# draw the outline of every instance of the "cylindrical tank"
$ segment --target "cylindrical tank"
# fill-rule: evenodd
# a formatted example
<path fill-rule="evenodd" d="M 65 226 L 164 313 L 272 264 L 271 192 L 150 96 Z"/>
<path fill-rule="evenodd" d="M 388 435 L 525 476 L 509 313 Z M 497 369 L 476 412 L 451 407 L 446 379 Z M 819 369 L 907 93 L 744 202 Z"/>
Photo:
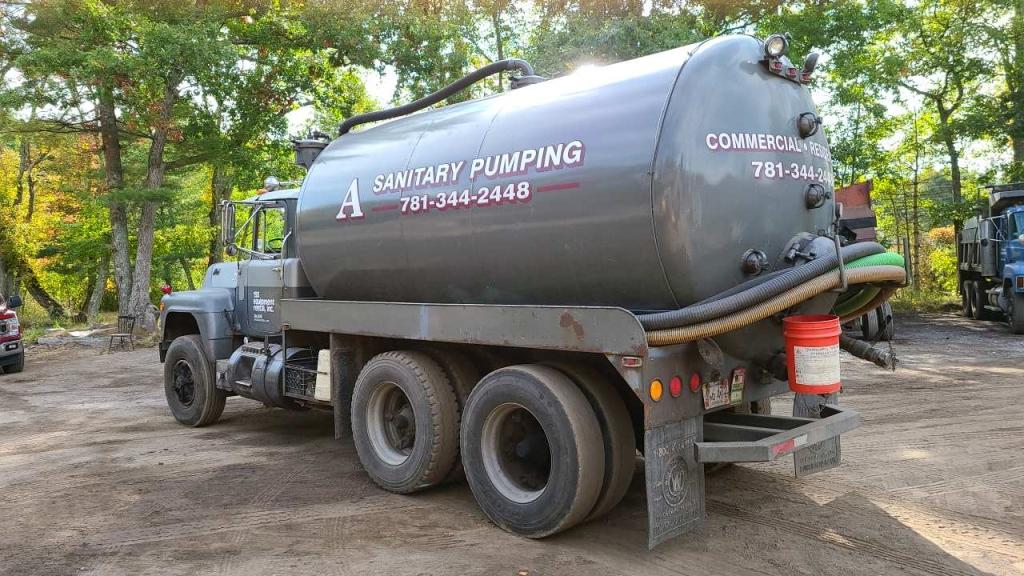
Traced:
<path fill-rule="evenodd" d="M 834 216 L 833 202 L 810 208 L 806 189 L 814 182 L 832 191 L 831 158 L 822 132 L 802 139 L 798 126 L 799 115 L 815 111 L 807 87 L 768 71 L 761 42 L 748 36 L 730 36 L 606 67 L 594 68 L 494 96 L 420 113 L 338 138 L 313 163 L 302 186 L 297 215 L 297 248 L 310 283 L 321 298 L 350 300 L 565 305 L 612 305 L 638 311 L 681 307 L 745 280 L 743 256 L 757 249 L 774 261 L 795 234 L 826 231 Z"/>

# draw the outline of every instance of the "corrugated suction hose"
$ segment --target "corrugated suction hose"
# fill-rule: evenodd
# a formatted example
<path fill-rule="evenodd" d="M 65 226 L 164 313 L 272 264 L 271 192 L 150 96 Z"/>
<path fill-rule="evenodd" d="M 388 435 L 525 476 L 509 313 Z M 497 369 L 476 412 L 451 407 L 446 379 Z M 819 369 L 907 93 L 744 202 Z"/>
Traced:
<path fill-rule="evenodd" d="M 764 319 L 841 285 L 840 272 L 836 269 L 816 277 L 784 292 L 752 306 L 717 319 L 688 326 L 651 331 L 647 333 L 648 344 L 652 346 L 663 346 L 682 343 L 712 337 L 739 329 Z M 906 279 L 905 269 L 901 266 L 884 265 L 852 266 L 847 268 L 846 275 L 849 284 L 882 283 L 904 284 Z M 886 292 L 882 291 L 880 297 Z"/>
<path fill-rule="evenodd" d="M 677 310 L 638 315 L 638 319 L 645 330 L 661 330 L 682 327 L 708 321 L 741 311 L 809 281 L 837 267 L 839 262 L 837 257 L 834 253 L 789 270 L 768 280 L 737 292 L 737 287 L 726 292 L 735 292 L 725 297 L 709 300 Z M 886 254 L 885 247 L 873 242 L 863 242 L 844 247 L 842 251 L 843 262 L 852 262 L 868 257 Z M 748 282 L 758 282 L 757 279 Z"/>

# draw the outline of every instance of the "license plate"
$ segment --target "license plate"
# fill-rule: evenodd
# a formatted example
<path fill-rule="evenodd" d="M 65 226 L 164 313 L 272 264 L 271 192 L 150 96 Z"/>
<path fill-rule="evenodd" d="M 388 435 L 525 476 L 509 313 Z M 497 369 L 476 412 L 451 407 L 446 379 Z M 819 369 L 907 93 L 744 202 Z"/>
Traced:
<path fill-rule="evenodd" d="M 723 379 L 719 381 L 704 384 L 703 389 L 704 406 L 705 410 L 730 404 L 730 395 L 731 389 L 729 380 Z"/>

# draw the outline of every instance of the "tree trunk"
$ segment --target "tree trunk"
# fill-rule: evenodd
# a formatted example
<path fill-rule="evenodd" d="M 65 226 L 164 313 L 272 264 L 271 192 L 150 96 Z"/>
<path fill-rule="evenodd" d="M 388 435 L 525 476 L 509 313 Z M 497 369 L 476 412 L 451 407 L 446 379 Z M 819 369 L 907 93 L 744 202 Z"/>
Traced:
<path fill-rule="evenodd" d="M 1012 55 L 1006 68 L 1006 83 L 1008 88 L 1011 111 L 1011 121 L 1010 125 L 1013 160 L 1010 177 L 1018 181 L 1024 178 L 1024 0 L 1015 0 L 1014 5 L 1014 14 L 1011 26 L 1011 33 L 1013 38 Z"/>
<path fill-rule="evenodd" d="M 128 314 L 132 287 L 132 276 L 128 225 L 127 206 L 120 200 L 111 198 L 108 207 L 111 225 L 111 251 L 114 264 L 114 278 L 117 286 L 119 314 Z M 97 108 L 103 152 L 106 184 L 109 194 L 114 194 L 123 187 L 124 179 L 119 136 L 113 93 L 109 87 L 101 86 L 97 89 L 98 95 Z"/>
<path fill-rule="evenodd" d="M 30 143 L 26 135 L 22 135 L 19 150 L 19 166 L 16 181 L 16 195 L 13 205 L 17 206 L 21 204 L 24 198 L 24 184 L 25 174 L 29 171 L 30 161 Z"/>
<path fill-rule="evenodd" d="M 504 50 L 500 17 L 501 9 L 501 2 L 495 2 L 494 7 L 494 11 L 492 14 L 492 23 L 495 35 L 496 51 L 498 61 L 504 60 Z M 501 92 L 504 90 L 503 85 L 503 77 L 499 73 L 498 78 L 498 91 Z"/>
<path fill-rule="evenodd" d="M 138 319 L 136 324 L 148 331 L 155 327 L 154 319 L 148 311 L 152 305 L 149 292 L 152 270 L 153 243 L 155 231 L 156 201 L 146 200 L 143 204 L 137 237 L 136 256 L 130 311 Z M 175 74 L 171 74 L 166 80 L 158 118 L 154 124 L 148 158 L 146 188 L 151 191 L 159 190 L 164 184 L 165 167 L 163 159 L 173 107 L 177 94 L 177 80 Z"/>
<path fill-rule="evenodd" d="M 196 290 L 196 286 L 192 277 L 192 273 L 190 265 L 187 259 L 183 257 L 180 257 L 179 260 L 186 278 L 187 284 L 190 290 Z"/>
<path fill-rule="evenodd" d="M 209 213 L 209 222 L 212 233 L 209 245 L 208 264 L 211 266 L 222 261 L 223 257 L 224 246 L 221 237 L 221 228 L 220 223 L 222 208 L 220 203 L 230 199 L 231 192 L 233 185 L 233 176 L 227 168 L 219 164 L 214 166 L 211 181 L 211 205 Z"/>
<path fill-rule="evenodd" d="M 50 295 L 46 291 L 41 285 L 33 273 L 25 273 L 23 276 L 24 283 L 27 290 L 32 296 L 47 312 L 50 318 L 55 321 L 63 318 L 66 314 L 63 306 Z"/>
<path fill-rule="evenodd" d="M 914 156 L 912 191 L 912 216 L 913 220 L 912 231 L 912 249 L 909 258 L 912 282 L 915 288 L 920 286 L 920 270 L 919 261 L 921 246 L 920 215 L 920 147 L 918 127 L 918 120 L 916 112 L 913 116 Z"/>
<path fill-rule="evenodd" d="M 25 222 L 31 222 L 34 214 L 35 204 L 35 181 L 31 169 L 30 170 L 27 175 L 26 181 L 27 181 L 28 198 L 27 203 L 27 210 L 25 218 Z"/>
<path fill-rule="evenodd" d="M 97 269 L 93 289 L 88 299 L 85 310 L 86 321 L 90 324 L 94 323 L 98 316 L 106 290 L 106 285 L 109 272 L 110 256 L 106 255 L 101 259 Z"/>

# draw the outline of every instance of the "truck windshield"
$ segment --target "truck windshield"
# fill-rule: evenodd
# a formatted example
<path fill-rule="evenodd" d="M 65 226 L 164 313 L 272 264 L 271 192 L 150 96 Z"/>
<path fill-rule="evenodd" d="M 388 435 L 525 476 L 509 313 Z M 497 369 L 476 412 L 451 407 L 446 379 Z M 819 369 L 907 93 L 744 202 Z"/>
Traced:
<path fill-rule="evenodd" d="M 1018 212 L 1011 215 L 1012 223 L 1011 221 L 1010 232 L 1012 237 L 1017 237 L 1024 233 L 1024 212 Z"/>

